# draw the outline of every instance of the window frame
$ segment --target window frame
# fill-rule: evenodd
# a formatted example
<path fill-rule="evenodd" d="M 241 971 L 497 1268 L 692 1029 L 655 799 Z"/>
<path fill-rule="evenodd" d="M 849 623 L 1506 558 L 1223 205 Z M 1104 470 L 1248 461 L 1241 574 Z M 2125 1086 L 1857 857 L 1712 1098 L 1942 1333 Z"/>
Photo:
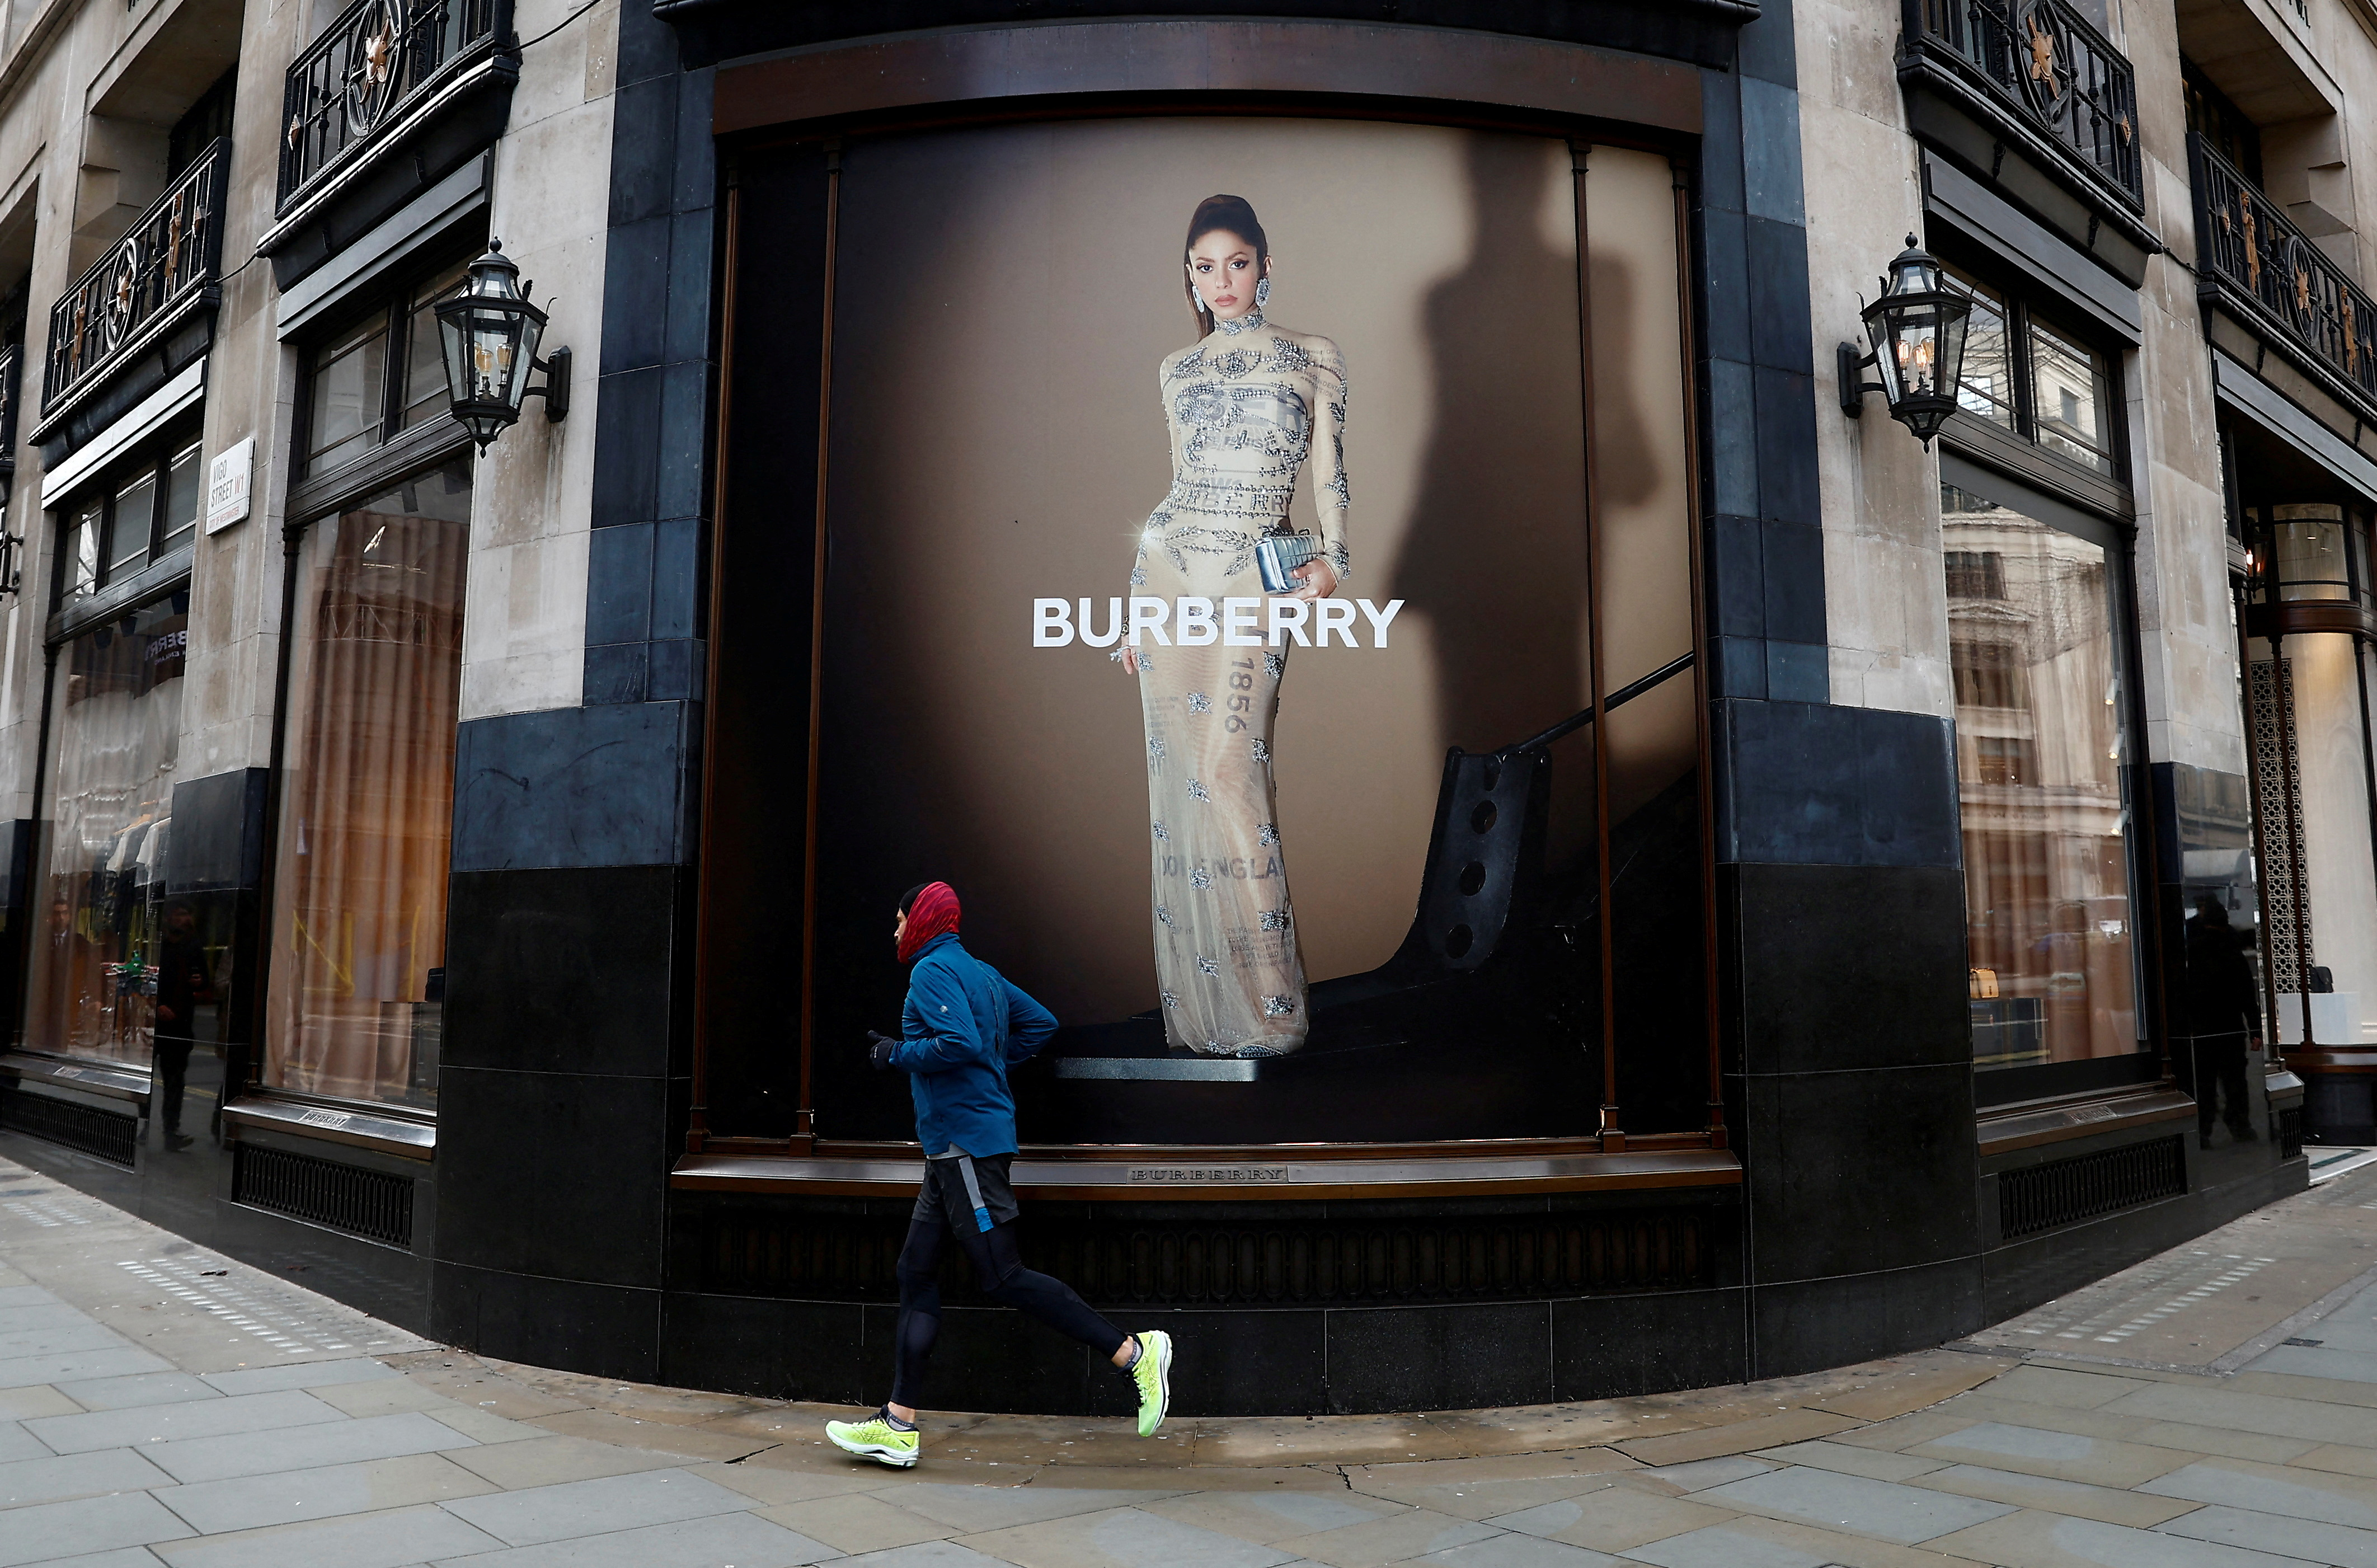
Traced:
<path fill-rule="evenodd" d="M 377 282 L 323 326 L 301 339 L 301 392 L 296 410 L 293 467 L 298 486 L 311 490 L 317 482 L 355 470 L 415 432 L 449 425 L 456 439 L 467 439 L 467 431 L 442 411 L 405 424 L 405 415 L 419 405 L 408 398 L 413 341 L 424 328 L 419 319 L 441 293 L 430 292 L 438 281 L 463 269 L 483 245 L 439 249 L 436 262 L 404 269 Z M 381 358 L 374 418 L 365 423 L 377 436 L 327 464 L 319 461 L 315 449 L 317 401 L 325 353 L 340 344 L 356 344 L 350 353 L 361 353 L 365 328 L 377 322 Z M 458 286 L 466 280 L 454 276 L 449 286 Z"/>
<path fill-rule="evenodd" d="M 1965 491 L 2105 551 L 2110 660 L 2121 695 L 2115 719 L 2122 753 L 2117 770 L 2130 913 L 2132 1003 L 2138 1049 L 2120 1055 L 1974 1071 L 1976 1107 L 1984 1116 L 2022 1102 L 2094 1092 L 2117 1092 L 2153 1083 L 2167 1072 L 2168 1038 L 2159 985 L 2163 958 L 2155 919 L 2162 885 L 2140 817 L 2151 796 L 2151 762 L 2145 748 L 2148 730 L 2140 677 L 2144 665 L 2138 633 L 2134 533 L 2126 523 L 2085 511 L 2014 476 L 1958 453 L 1944 452 L 1935 484 Z"/>
<path fill-rule="evenodd" d="M 114 621 L 119 635 L 129 633 L 137 616 L 163 604 L 168 617 L 182 619 L 179 681 L 188 679 L 189 580 L 184 573 L 101 614 L 86 617 L 62 634 L 53 634 L 47 641 L 51 656 L 42 665 L 42 726 L 45 739 L 36 757 L 37 785 L 29 849 L 28 874 L 37 884 L 49 877 L 67 738 L 65 725 L 54 722 L 60 714 L 60 699 L 71 676 L 74 645 L 98 635 Z M 156 1071 L 151 1019 L 151 1054 L 143 1062 L 78 1051 L 58 1041 L 37 1041 L 33 1036 L 36 989 L 30 970 L 21 977 L 11 1029 L 11 1048 L 24 1054 L 152 1081 Z M 237 1048 L 230 1035 L 229 1006 L 219 1003 L 215 1046 L 228 1056 Z M 36 940 L 46 929 L 39 906 L 25 910 L 27 941 Z M 169 822 L 173 785 L 166 786 Z M 176 748 L 187 731 L 176 726 Z M 240 939 L 235 928 L 231 944 L 235 949 Z"/>
<path fill-rule="evenodd" d="M 298 1122 L 275 1122 L 276 1131 L 401 1153 L 424 1139 L 434 1149 L 438 1107 L 354 1097 L 268 1083 L 277 934 L 281 896 L 282 812 L 287 795 L 290 764 L 284 756 L 275 762 L 268 788 L 263 879 L 258 891 L 258 959 L 250 982 L 257 1007 L 253 1047 L 242 1068 L 242 1093 L 249 1110 L 272 1105 L 333 1110 L 349 1119 L 334 1135 Z M 465 426 L 448 419 L 426 459 L 409 447 L 387 442 L 355 463 L 340 465 L 317 484 L 293 483 L 289 509 L 298 539 L 285 581 L 284 626 L 305 625 L 301 599 L 319 570 L 320 524 L 335 521 L 357 504 L 402 485 L 427 478 L 458 458 L 467 463 L 474 488 L 480 480 Z M 293 700 L 305 691 L 294 656 L 282 661 L 275 683 L 275 712 L 284 723 Z M 384 453 L 403 461 L 373 463 L 367 458 Z M 340 329 L 322 336 L 325 344 L 348 334 Z M 306 679 L 319 678 L 317 666 L 306 671 Z"/>
<path fill-rule="evenodd" d="M 2131 487 L 2123 376 L 2126 347 L 2086 330 L 2076 313 L 1982 252 L 1962 244 L 1944 244 L 1940 252 L 1950 277 L 1959 285 L 1978 291 L 2003 317 L 2007 340 L 2006 365 L 2010 397 L 1996 400 L 2013 411 L 2013 429 L 1963 406 L 1964 373 L 1970 365 L 1974 341 L 1968 334 L 1959 375 L 1959 408 L 1941 430 L 1943 437 L 1992 455 L 2008 447 L 2048 466 L 2032 478 L 2085 493 L 2108 488 L 2126 496 Z M 2055 440 L 2084 447 L 2086 441 L 2046 430 L 2039 408 L 2039 336 L 2043 331 L 2060 350 L 2084 352 L 2101 368 L 2100 415 L 2105 467 L 2059 450 Z"/>
<path fill-rule="evenodd" d="M 54 565 L 48 590 L 48 612 L 64 616 L 103 599 L 109 590 L 133 581 L 196 542 L 202 522 L 203 482 L 193 491 L 201 509 L 194 513 L 188 528 L 165 532 L 175 461 L 193 453 L 197 463 L 205 462 L 203 423 L 195 417 L 179 421 L 75 489 L 60 505 L 50 507 Z M 118 498 L 145 476 L 151 485 L 148 535 L 137 557 L 118 555 Z M 99 528 L 92 552 L 94 569 L 88 591 L 68 595 L 76 560 L 82 555 L 81 522 L 96 504 Z"/>

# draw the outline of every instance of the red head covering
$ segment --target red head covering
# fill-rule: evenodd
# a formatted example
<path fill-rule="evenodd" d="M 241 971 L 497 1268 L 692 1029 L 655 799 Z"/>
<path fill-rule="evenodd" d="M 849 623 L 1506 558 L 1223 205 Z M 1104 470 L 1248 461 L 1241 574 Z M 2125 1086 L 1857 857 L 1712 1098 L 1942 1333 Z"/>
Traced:
<path fill-rule="evenodd" d="M 947 883 L 936 881 L 919 890 L 906 913 L 906 925 L 898 941 L 897 955 L 900 963 L 913 962 L 921 949 L 938 936 L 958 931 L 961 913 L 957 895 Z"/>

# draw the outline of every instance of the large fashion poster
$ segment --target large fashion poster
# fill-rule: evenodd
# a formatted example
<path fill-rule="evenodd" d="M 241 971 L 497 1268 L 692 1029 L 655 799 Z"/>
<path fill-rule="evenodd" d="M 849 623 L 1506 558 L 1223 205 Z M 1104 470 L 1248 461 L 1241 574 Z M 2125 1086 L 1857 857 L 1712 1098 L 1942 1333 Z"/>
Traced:
<path fill-rule="evenodd" d="M 1057 1013 L 1060 1077 L 1129 1085 L 1098 1101 L 1096 1134 L 1168 1142 L 1162 1104 L 1253 1107 L 1271 1084 L 1343 1056 L 1374 1098 L 1380 1075 L 1527 1062 L 1537 1090 L 1479 1116 L 1585 1122 L 1598 1002 L 1577 996 L 1574 962 L 1489 981 L 1512 954 L 1581 940 L 1574 877 L 1594 852 L 1591 730 L 1513 751 L 1589 705 L 1594 606 L 1587 567 L 1587 375 L 1595 388 L 1605 573 L 1628 586 L 1600 594 L 1607 688 L 1638 679 L 1690 648 L 1686 465 L 1676 305 L 1672 171 L 1664 157 L 1595 148 L 1588 173 L 1595 288 L 1579 279 L 1579 154 L 1566 140 L 1420 126 L 1226 118 L 1067 122 L 862 139 L 844 150 L 837 224 L 819 767 L 818 1105 L 827 1136 L 897 1135 L 899 1106 L 842 1071 L 829 1044 L 898 994 L 879 926 L 905 885 L 946 878 L 965 898 L 967 943 Z M 1629 817 L 1692 783 L 1691 681 L 1664 681 L 1607 723 L 1612 808 Z M 1495 915 L 1415 922 L 1423 902 L 1484 893 Z M 1546 1070 L 1583 1099 L 1545 1110 Z M 1506 760 L 1449 770 L 1449 748 Z M 1219 1124 L 1192 1115 L 1174 1131 L 1193 1141 Z"/>

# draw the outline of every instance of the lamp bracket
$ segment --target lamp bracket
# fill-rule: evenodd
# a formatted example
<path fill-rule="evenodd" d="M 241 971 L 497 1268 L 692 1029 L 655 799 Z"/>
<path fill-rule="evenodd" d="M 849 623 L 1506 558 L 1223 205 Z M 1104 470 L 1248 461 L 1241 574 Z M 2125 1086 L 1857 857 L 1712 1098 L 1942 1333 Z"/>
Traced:
<path fill-rule="evenodd" d="M 1860 356 L 1854 345 L 1842 341 L 1836 349 L 1839 398 L 1843 412 L 1850 418 L 1861 418 L 1864 393 L 1870 391 L 1887 392 L 1887 388 L 1878 381 L 1865 381 L 1861 376 L 1865 368 L 1878 364 L 1876 354 L 1869 353 Z"/>
<path fill-rule="evenodd" d="M 570 406 L 570 368 L 573 352 L 565 346 L 554 350 L 549 356 L 531 358 L 532 369 L 545 372 L 544 385 L 529 387 L 521 396 L 538 396 L 545 399 L 546 417 L 549 423 L 558 423 L 566 419 Z"/>

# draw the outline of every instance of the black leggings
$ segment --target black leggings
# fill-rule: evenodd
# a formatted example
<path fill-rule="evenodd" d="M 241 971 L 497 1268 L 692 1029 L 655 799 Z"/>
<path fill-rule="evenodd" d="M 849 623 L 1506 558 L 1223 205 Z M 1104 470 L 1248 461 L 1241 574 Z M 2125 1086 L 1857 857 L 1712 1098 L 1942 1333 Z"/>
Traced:
<path fill-rule="evenodd" d="M 896 1264 L 901 1299 L 896 1329 L 896 1371 L 890 1403 L 910 1408 L 922 1405 L 925 1370 L 938 1335 L 941 1307 L 938 1279 L 944 1239 L 954 1235 L 973 1266 L 978 1286 L 992 1300 L 1011 1307 L 1110 1358 L 1129 1337 L 1088 1306 L 1065 1283 L 1022 1266 L 1014 1238 L 1014 1222 L 1000 1223 L 985 1233 L 929 1221 L 914 1220 Z"/>

